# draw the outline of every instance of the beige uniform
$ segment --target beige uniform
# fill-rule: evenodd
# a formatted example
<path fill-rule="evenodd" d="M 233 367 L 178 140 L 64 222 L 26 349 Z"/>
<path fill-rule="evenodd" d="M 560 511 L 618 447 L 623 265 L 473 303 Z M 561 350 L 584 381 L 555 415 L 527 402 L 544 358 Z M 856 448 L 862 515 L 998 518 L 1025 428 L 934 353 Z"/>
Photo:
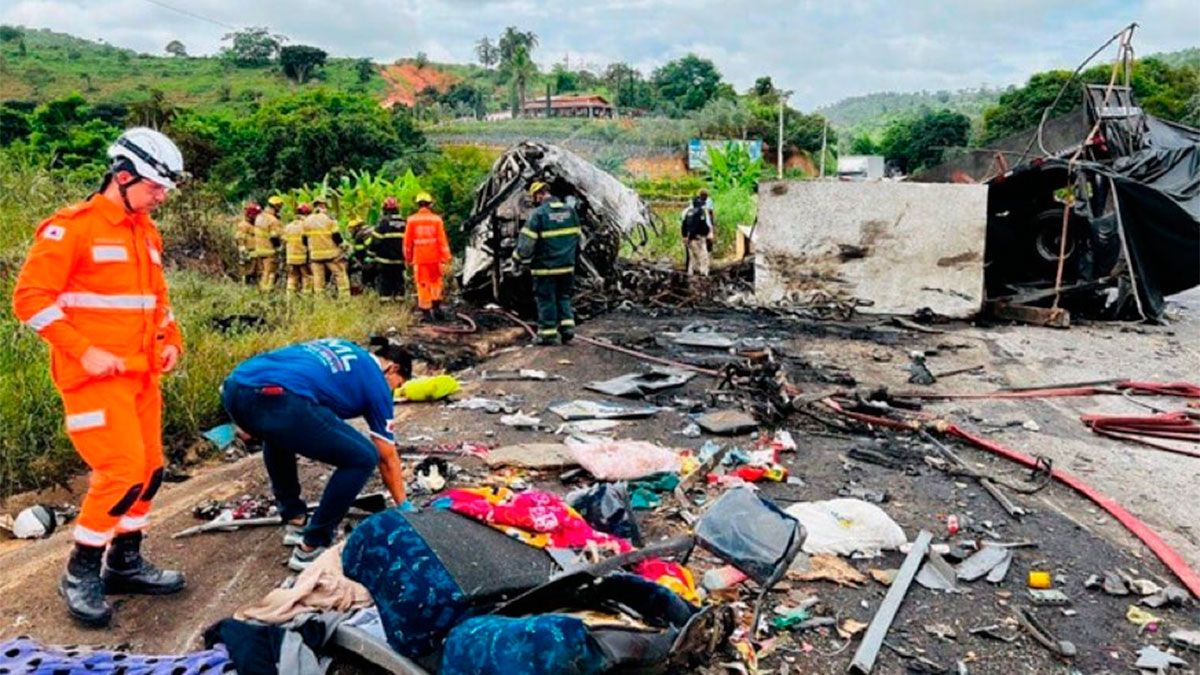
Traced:
<path fill-rule="evenodd" d="M 282 236 L 284 247 L 286 271 L 286 289 L 289 294 L 299 290 L 307 292 L 312 289 L 312 276 L 309 268 L 308 251 L 305 239 L 304 223 L 302 219 L 296 219 L 284 226 Z"/>
<path fill-rule="evenodd" d="M 333 276 L 340 297 L 348 297 L 350 292 L 350 283 L 346 263 L 340 247 L 335 243 L 333 235 L 338 231 L 337 223 L 323 211 L 317 211 L 304 219 L 304 231 L 307 236 L 310 264 L 315 292 L 320 293 L 324 290 L 327 273 Z"/>
<path fill-rule="evenodd" d="M 243 216 L 235 226 L 234 238 L 238 253 L 239 274 L 243 284 L 256 273 L 257 264 L 256 259 L 250 256 L 254 241 L 254 225 Z"/>
<path fill-rule="evenodd" d="M 269 209 L 263 211 L 256 219 L 254 226 L 253 237 L 254 247 L 251 255 L 258 260 L 257 265 L 260 276 L 259 288 L 264 291 L 268 291 L 273 288 L 276 280 L 278 265 L 277 252 L 271 238 L 279 237 L 282 229 L 282 224 L 276 215 Z"/>

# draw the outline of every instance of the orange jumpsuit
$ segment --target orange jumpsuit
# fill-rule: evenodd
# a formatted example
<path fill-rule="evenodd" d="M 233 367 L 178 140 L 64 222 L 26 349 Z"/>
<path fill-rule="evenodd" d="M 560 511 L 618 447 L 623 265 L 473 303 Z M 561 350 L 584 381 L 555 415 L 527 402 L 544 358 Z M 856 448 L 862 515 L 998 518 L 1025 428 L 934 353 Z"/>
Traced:
<path fill-rule="evenodd" d="M 441 302 L 443 291 L 443 265 L 452 259 L 442 218 L 426 207 L 422 207 L 408 217 L 404 238 L 404 252 L 405 260 L 413 269 L 413 275 L 418 295 L 418 307 L 423 310 L 432 309 L 435 302 Z"/>
<path fill-rule="evenodd" d="M 86 202 L 60 210 L 41 224 L 15 285 L 13 303 L 16 316 L 50 344 L 52 378 L 63 399 L 68 437 L 93 473 L 73 535 L 79 544 L 105 546 L 115 533 L 138 531 L 145 526 L 152 499 L 161 484 L 163 462 L 161 432 L 162 400 L 159 386 L 162 348 L 170 344 L 182 351 L 182 337 L 170 308 L 162 264 L 162 240 L 154 223 L 145 214 L 127 214 L 123 207 L 96 193 Z M 97 378 L 87 373 L 79 360 L 90 345 L 106 350 L 125 360 L 125 374 Z"/>

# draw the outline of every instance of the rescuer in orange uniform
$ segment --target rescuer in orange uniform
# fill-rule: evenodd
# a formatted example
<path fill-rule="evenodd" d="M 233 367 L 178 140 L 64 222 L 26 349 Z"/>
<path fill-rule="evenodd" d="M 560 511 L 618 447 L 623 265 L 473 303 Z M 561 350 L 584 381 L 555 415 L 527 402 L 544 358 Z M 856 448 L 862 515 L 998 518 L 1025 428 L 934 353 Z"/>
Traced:
<path fill-rule="evenodd" d="M 414 283 L 417 289 L 418 306 L 425 318 L 431 319 L 440 306 L 443 294 L 443 265 L 452 260 L 442 218 L 430 210 L 433 199 L 427 192 L 421 192 L 415 198 L 419 209 L 409 216 L 404 236 L 404 255 L 406 263 L 413 268 Z"/>
<path fill-rule="evenodd" d="M 62 209 L 41 223 L 15 286 L 13 304 L 16 316 L 50 344 L 52 377 L 65 407 L 65 426 L 72 443 L 93 472 L 74 531 L 75 545 L 59 587 L 72 616 L 85 624 L 103 626 L 111 620 L 112 608 L 104 595 L 115 593 L 168 594 L 185 588 L 183 574 L 156 568 L 140 555 L 143 528 L 162 479 L 161 398 L 159 378 L 174 368 L 182 352 L 182 337 L 171 310 L 162 265 L 162 239 L 150 216 L 184 175 L 182 157 L 174 143 L 163 134 L 147 128 L 132 128 L 123 133 L 107 151 L 111 163 L 98 192 L 84 202 Z"/>

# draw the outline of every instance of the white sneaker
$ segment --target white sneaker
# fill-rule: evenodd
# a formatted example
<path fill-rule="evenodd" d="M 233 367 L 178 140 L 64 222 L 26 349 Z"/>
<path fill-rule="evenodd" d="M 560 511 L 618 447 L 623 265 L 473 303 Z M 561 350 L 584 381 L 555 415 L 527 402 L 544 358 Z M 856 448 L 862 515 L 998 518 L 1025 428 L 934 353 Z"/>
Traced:
<path fill-rule="evenodd" d="M 309 551 L 305 551 L 302 546 L 297 545 L 293 550 L 287 564 L 288 568 L 296 572 L 302 572 L 312 564 L 320 555 L 324 553 L 327 547 L 317 547 Z"/>
<path fill-rule="evenodd" d="M 307 521 L 301 524 L 295 524 L 288 522 L 284 522 L 284 531 L 282 541 L 284 546 L 297 546 L 303 543 L 303 532 L 307 525 Z"/>

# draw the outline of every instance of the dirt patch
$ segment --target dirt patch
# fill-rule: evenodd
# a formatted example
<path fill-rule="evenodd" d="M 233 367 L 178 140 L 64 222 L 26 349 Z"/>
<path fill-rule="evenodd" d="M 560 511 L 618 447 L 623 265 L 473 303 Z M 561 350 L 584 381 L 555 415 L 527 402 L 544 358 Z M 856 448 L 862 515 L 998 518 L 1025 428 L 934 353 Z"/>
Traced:
<path fill-rule="evenodd" d="M 939 259 L 936 264 L 940 267 L 949 267 L 956 266 L 981 260 L 981 253 L 974 251 L 969 251 L 957 255 L 944 257 Z"/>
<path fill-rule="evenodd" d="M 681 177 L 689 174 L 686 164 L 686 158 L 682 156 L 663 155 L 656 156 L 632 157 L 625 161 L 625 169 L 631 174 L 646 178 L 657 179 L 662 178 Z"/>
<path fill-rule="evenodd" d="M 416 63 L 407 62 L 380 67 L 380 73 L 389 85 L 389 91 L 382 102 L 383 106 L 389 108 L 399 104 L 411 107 L 415 104 L 416 96 L 427 87 L 433 87 L 440 93 L 444 93 L 454 84 L 462 80 L 457 76 L 430 65 L 419 67 Z"/>

